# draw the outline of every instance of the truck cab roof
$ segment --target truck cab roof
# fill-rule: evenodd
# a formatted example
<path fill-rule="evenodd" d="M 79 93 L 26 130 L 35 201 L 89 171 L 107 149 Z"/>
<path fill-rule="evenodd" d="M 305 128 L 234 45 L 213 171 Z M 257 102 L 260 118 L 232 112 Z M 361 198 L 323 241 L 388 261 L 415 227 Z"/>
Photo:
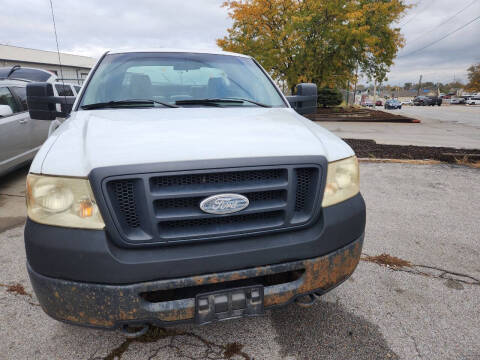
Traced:
<path fill-rule="evenodd" d="M 238 53 L 224 51 L 212 49 L 192 49 L 170 48 L 155 48 L 151 49 L 147 48 L 140 48 L 138 49 L 116 49 L 108 51 L 107 50 L 107 54 L 137 53 L 190 53 L 205 54 L 222 55 L 243 57 L 247 58 L 251 58 L 250 56 Z"/>

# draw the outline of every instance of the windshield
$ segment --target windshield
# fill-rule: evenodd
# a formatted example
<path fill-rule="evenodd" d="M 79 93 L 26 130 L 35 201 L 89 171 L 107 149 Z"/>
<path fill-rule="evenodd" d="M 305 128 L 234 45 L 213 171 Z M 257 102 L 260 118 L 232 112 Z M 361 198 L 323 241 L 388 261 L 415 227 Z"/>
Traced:
<path fill-rule="evenodd" d="M 126 53 L 106 55 L 93 75 L 85 90 L 79 106 L 128 100 L 150 100 L 174 104 L 183 100 L 226 99 L 243 99 L 247 101 L 223 102 L 218 106 L 257 106 L 251 101 L 274 107 L 286 107 L 282 97 L 262 70 L 252 59 L 238 56 L 190 53 Z M 204 106 L 206 104 L 186 102 L 183 106 Z"/>

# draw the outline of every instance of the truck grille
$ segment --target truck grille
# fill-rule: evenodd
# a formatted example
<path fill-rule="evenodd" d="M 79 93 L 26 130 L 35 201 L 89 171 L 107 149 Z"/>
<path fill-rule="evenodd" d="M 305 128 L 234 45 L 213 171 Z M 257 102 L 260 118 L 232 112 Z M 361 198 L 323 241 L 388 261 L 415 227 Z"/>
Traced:
<path fill-rule="evenodd" d="M 122 235 L 128 242 L 171 243 L 190 240 L 204 240 L 228 237 L 273 230 L 279 230 L 306 225 L 314 215 L 316 207 L 320 200 L 319 195 L 321 168 L 316 165 L 288 165 L 283 167 L 250 168 L 170 173 L 133 175 L 109 178 L 104 182 L 107 204 L 114 220 Z M 209 196 L 224 193 L 234 193 L 246 196 L 249 200 L 249 207 L 236 213 L 221 215 L 207 214 L 200 209 L 200 202 Z"/>

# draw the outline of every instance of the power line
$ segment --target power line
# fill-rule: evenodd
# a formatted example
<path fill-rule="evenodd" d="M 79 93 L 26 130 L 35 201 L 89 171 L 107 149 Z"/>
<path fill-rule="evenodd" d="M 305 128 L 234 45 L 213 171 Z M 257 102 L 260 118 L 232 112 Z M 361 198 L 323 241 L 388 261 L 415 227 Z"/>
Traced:
<path fill-rule="evenodd" d="M 479 16 L 465 24 L 453 31 L 449 33 L 437 40 L 422 47 L 409 53 L 404 55 L 398 56 L 398 58 L 402 58 L 405 57 L 412 55 L 429 47 L 452 35 L 457 32 L 463 29 L 472 23 L 480 19 L 480 16 Z"/>
<path fill-rule="evenodd" d="M 402 24 L 398 26 L 401 28 L 404 27 L 404 26 L 412 21 L 421 13 L 425 10 L 427 9 L 429 4 L 426 4 L 428 5 L 421 10 L 422 11 L 417 11 L 412 17 Z M 417 7 L 421 4 L 423 0 L 420 0 L 416 5 Z M 429 0 L 432 2 L 430 4 L 434 3 L 433 2 L 433 0 Z"/>
<path fill-rule="evenodd" d="M 435 30 L 441 26 L 447 23 L 461 13 L 471 6 L 475 3 L 478 3 L 478 0 L 473 0 L 473 1 L 452 16 L 442 22 L 433 28 L 425 32 L 428 33 L 429 33 Z M 421 35 L 408 42 L 410 43 L 414 42 L 417 40 L 423 37 L 423 34 L 421 34 Z"/>

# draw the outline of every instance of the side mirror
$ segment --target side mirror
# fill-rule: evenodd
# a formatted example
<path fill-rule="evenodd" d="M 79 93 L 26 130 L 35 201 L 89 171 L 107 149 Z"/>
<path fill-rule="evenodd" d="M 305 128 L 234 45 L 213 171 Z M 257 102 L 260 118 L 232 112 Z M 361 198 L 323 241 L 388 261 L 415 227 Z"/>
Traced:
<path fill-rule="evenodd" d="M 45 83 L 28 83 L 26 89 L 27 101 L 30 117 L 37 120 L 54 120 L 58 117 L 66 117 L 71 112 L 72 106 L 75 101 L 75 96 L 54 96 L 53 87 L 51 83 Z M 61 104 L 61 112 L 56 111 L 56 104 Z"/>
<path fill-rule="evenodd" d="M 0 105 L 0 117 L 5 117 L 9 116 L 13 114 L 13 112 L 12 108 L 8 105 Z"/>
<path fill-rule="evenodd" d="M 303 115 L 307 114 L 311 114 L 316 112 L 318 94 L 317 85 L 313 83 L 303 83 L 297 85 L 297 95 L 287 96 L 287 99 L 291 105 L 298 113 Z"/>

